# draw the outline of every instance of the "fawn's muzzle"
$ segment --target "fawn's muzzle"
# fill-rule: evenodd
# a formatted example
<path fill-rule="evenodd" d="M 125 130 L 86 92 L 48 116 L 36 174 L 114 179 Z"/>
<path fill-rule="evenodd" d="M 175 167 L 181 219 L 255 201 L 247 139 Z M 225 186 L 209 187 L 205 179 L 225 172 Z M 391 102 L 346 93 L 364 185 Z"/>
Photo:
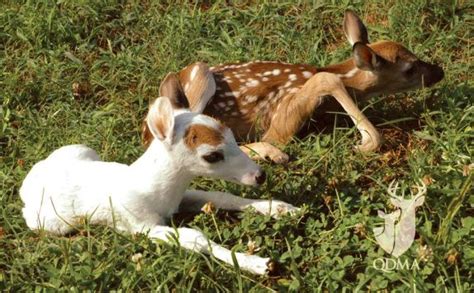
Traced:
<path fill-rule="evenodd" d="M 423 77 L 425 85 L 425 86 L 429 87 L 435 84 L 440 81 L 444 78 L 444 72 L 442 68 L 440 66 L 433 64 L 422 62 L 422 65 L 425 69 L 423 73 Z"/>
<path fill-rule="evenodd" d="M 260 173 L 261 174 L 257 174 L 255 179 L 258 185 L 260 185 L 264 183 L 266 179 L 266 175 L 265 171 L 262 170 Z"/>

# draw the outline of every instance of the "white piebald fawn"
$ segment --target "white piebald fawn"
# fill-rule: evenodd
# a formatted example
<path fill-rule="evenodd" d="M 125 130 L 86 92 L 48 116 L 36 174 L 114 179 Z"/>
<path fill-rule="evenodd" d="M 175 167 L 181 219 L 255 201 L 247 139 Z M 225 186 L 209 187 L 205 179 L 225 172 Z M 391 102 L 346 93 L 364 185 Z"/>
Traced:
<path fill-rule="evenodd" d="M 24 203 L 23 214 L 29 229 L 40 229 L 57 234 L 65 234 L 71 231 L 81 218 L 88 217 L 91 223 L 102 223 L 112 226 L 121 231 L 132 233 L 143 232 L 152 238 L 170 242 L 170 234 L 177 232 L 178 243 L 184 248 L 210 254 L 227 263 L 233 264 L 231 251 L 209 240 L 199 231 L 188 228 L 174 229 L 165 225 L 168 218 L 179 209 L 198 210 L 207 202 L 212 202 L 217 208 L 237 210 L 253 207 L 259 212 L 275 216 L 297 210 L 294 206 L 280 201 L 246 199 L 222 192 L 209 192 L 186 189 L 195 176 L 209 176 L 228 180 L 247 185 L 258 185 L 264 182 L 265 174 L 238 146 L 230 129 L 213 118 L 199 113 L 189 111 L 189 106 L 176 75 L 170 73 L 164 81 L 160 89 L 161 96 L 151 106 L 146 119 L 153 138 L 146 152 L 131 165 L 101 161 L 95 151 L 83 145 L 69 145 L 54 151 L 48 158 L 35 164 L 25 179 L 20 190 L 20 196 Z M 242 269 L 258 274 L 265 274 L 270 259 L 236 252 L 236 259 Z"/>
<path fill-rule="evenodd" d="M 210 67 L 203 63 L 197 63 L 187 66 L 179 72 L 179 78 L 190 101 L 191 108 L 204 109 L 204 113 L 217 118 L 231 128 L 238 139 L 244 141 L 256 141 L 260 136 L 262 141 L 241 146 L 248 153 L 256 153 L 259 158 L 268 158 L 276 162 L 285 162 L 289 157 L 271 144 L 286 144 L 311 116 L 316 108 L 323 103 L 323 96 L 332 96 L 351 118 L 362 135 L 362 143 L 356 147 L 361 151 L 374 151 L 380 146 L 381 140 L 379 133 L 354 102 L 353 98 L 362 99 L 376 95 L 394 93 L 433 85 L 443 78 L 444 72 L 439 66 L 423 62 L 401 44 L 391 41 L 383 41 L 369 44 L 367 31 L 363 23 L 355 13 L 349 10 L 345 14 L 343 27 L 346 36 L 353 48 L 353 57 L 341 63 L 319 68 L 304 64 L 290 64 L 279 62 L 258 61 L 245 63 L 226 64 Z M 144 131 L 144 140 L 146 145 L 151 137 L 145 124 Z"/>

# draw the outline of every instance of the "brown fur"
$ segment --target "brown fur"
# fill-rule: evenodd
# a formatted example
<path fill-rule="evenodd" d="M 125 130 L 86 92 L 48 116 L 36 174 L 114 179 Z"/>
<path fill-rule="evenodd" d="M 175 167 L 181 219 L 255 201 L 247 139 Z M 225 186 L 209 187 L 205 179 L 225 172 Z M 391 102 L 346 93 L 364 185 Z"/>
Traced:
<path fill-rule="evenodd" d="M 218 130 L 205 125 L 197 124 L 193 124 L 186 130 L 184 138 L 185 143 L 191 150 L 195 150 L 198 147 L 203 144 L 207 144 L 213 146 L 217 146 L 223 143 L 224 139 L 222 134 L 222 130 Z"/>

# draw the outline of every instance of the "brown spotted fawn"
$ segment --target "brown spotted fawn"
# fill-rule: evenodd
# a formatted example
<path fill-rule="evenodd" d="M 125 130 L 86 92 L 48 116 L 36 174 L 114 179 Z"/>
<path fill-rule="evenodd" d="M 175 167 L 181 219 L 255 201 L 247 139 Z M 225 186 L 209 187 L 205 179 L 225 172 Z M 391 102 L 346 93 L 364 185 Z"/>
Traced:
<path fill-rule="evenodd" d="M 323 97 L 332 96 L 350 116 L 362 136 L 362 141 L 356 148 L 364 152 L 376 150 L 381 144 L 380 134 L 358 107 L 353 99 L 363 99 L 371 96 L 401 92 L 435 84 L 443 78 L 444 73 L 441 67 L 421 61 L 401 44 L 391 41 L 382 41 L 369 44 L 366 27 L 353 11 L 348 10 L 345 14 L 343 28 L 348 41 L 353 47 L 353 56 L 344 62 L 320 68 L 305 64 L 289 64 L 281 62 L 258 61 L 245 63 L 223 64 L 209 68 L 205 63 L 197 63 L 187 66 L 179 72 L 179 78 L 191 105 L 191 109 L 204 110 L 205 113 L 222 121 L 233 130 L 234 134 L 239 140 L 255 142 L 240 147 L 249 154 L 254 154 L 258 158 L 268 158 L 275 162 L 285 162 L 289 157 L 272 144 L 286 144 L 298 131 L 323 101 Z M 143 137 L 146 145 L 149 141 L 151 136 L 145 124 Z"/>
<path fill-rule="evenodd" d="M 23 215 L 29 228 L 63 235 L 71 231 L 81 219 L 87 217 L 92 224 L 106 224 L 120 231 L 131 233 L 147 233 L 151 238 L 174 243 L 174 239 L 184 248 L 213 255 L 226 263 L 233 264 L 233 252 L 211 241 L 200 231 L 189 228 L 173 228 L 166 225 L 168 218 L 179 209 L 199 211 L 204 204 L 211 202 L 219 209 L 240 210 L 250 207 L 259 212 L 276 217 L 282 214 L 298 210 L 291 205 L 280 201 L 246 199 L 223 192 L 210 192 L 187 189 L 192 179 L 198 176 L 215 177 L 246 185 L 259 185 L 265 181 L 265 176 L 261 168 L 240 150 L 230 129 L 213 118 L 200 113 L 189 111 L 188 102 L 175 75 L 170 74 L 164 81 L 160 90 L 161 96 L 151 106 L 146 119 L 153 138 L 145 153 L 130 165 L 101 161 L 97 153 L 84 145 L 70 145 L 58 149 L 47 158 L 35 164 L 24 180 L 19 193 L 24 204 Z M 270 258 L 235 252 L 235 260 L 242 269 L 257 274 L 265 274 Z"/>

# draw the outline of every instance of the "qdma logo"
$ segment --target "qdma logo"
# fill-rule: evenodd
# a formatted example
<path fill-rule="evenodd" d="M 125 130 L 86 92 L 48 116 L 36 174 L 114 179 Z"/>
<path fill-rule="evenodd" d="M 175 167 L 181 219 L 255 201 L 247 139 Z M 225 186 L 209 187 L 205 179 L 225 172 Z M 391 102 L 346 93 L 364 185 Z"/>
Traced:
<path fill-rule="evenodd" d="M 398 183 L 394 185 L 395 181 L 391 181 L 387 191 L 390 196 L 391 203 L 397 208 L 394 212 L 387 214 L 379 210 L 378 215 L 385 221 L 383 226 L 374 228 L 373 230 L 377 243 L 388 253 L 395 257 L 398 260 L 388 259 L 375 259 L 372 266 L 377 269 L 390 270 L 406 267 L 410 267 L 408 263 L 402 264 L 398 259 L 398 257 L 408 250 L 413 243 L 416 229 L 415 224 L 415 209 L 424 203 L 425 195 L 427 190 L 426 186 L 423 182 L 416 186 L 417 191 L 416 195 L 410 192 L 410 198 L 405 199 L 404 193 L 397 197 Z M 414 262 L 412 266 L 416 264 Z"/>

